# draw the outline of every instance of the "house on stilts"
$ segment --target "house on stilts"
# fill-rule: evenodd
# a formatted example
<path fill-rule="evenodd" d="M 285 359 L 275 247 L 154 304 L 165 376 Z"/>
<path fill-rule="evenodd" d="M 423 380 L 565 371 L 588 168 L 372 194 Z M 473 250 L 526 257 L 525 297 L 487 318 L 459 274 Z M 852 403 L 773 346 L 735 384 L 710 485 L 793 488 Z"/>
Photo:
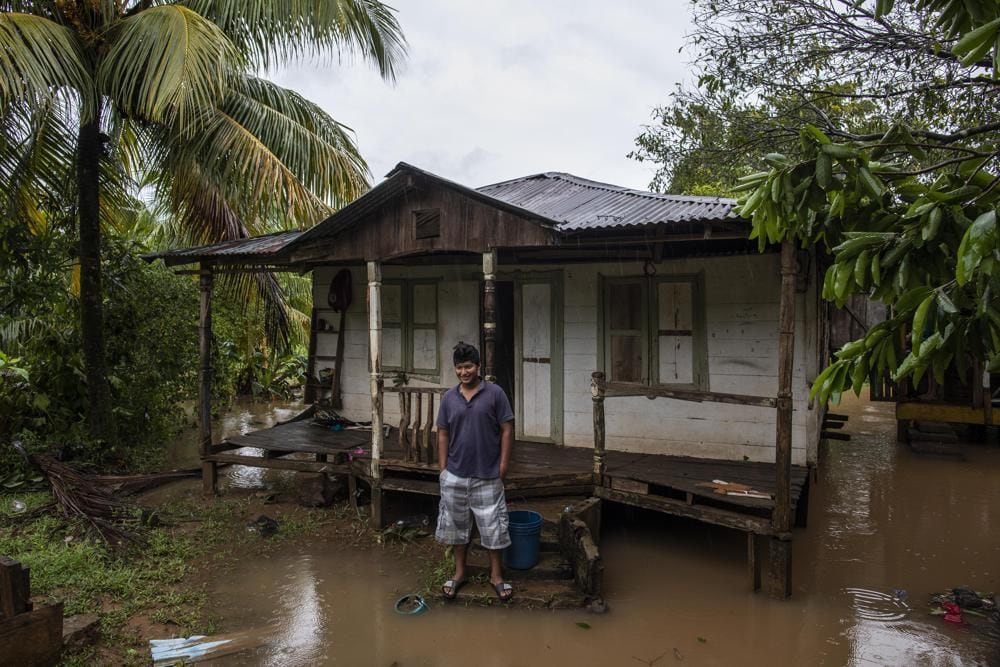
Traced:
<path fill-rule="evenodd" d="M 450 350 L 459 340 L 481 345 L 485 375 L 507 391 L 516 415 L 516 446 L 506 485 L 511 496 L 582 495 L 671 514 L 746 532 L 751 583 L 783 598 L 791 592 L 791 537 L 796 518 L 804 522 L 810 472 L 815 468 L 823 407 L 809 403 L 808 387 L 825 362 L 826 309 L 821 305 L 816 257 L 787 243 L 761 253 L 730 199 L 666 195 L 627 189 L 561 173 L 543 173 L 472 189 L 401 162 L 381 183 L 313 228 L 156 254 L 170 266 L 196 263 L 201 282 L 201 440 L 205 490 L 213 492 L 219 464 L 340 473 L 371 488 L 373 518 L 381 525 L 385 494 L 437 494 L 434 416 L 442 392 L 455 383 Z M 310 426 L 310 417 L 213 443 L 209 421 L 212 276 L 224 271 L 312 271 L 315 301 L 305 402 L 329 407 L 346 420 L 370 423 L 371 429 L 337 431 Z"/>

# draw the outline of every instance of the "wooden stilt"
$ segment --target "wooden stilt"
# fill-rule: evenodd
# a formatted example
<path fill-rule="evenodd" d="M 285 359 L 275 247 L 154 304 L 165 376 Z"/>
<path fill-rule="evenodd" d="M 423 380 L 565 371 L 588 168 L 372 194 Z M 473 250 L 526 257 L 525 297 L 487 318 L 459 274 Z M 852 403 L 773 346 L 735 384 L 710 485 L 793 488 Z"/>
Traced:
<path fill-rule="evenodd" d="M 751 584 L 751 590 L 756 591 L 760 589 L 761 585 L 761 571 L 758 544 L 759 538 L 754 532 L 747 532 L 747 559 L 748 573 Z"/>
<path fill-rule="evenodd" d="M 199 282 L 200 292 L 199 349 L 200 364 L 199 369 L 199 388 L 198 413 L 200 454 L 202 462 L 203 494 L 214 495 L 217 487 L 217 471 L 215 462 L 203 460 L 210 454 L 212 440 L 211 390 L 212 386 L 211 346 L 212 332 L 212 295 L 214 278 L 211 266 L 202 263 Z"/>
<path fill-rule="evenodd" d="M 372 519 L 376 528 L 382 528 L 382 505 L 380 460 L 384 442 L 383 423 L 382 335 L 381 288 L 382 279 L 380 263 L 373 261 L 367 262 L 368 284 L 369 338 L 370 366 L 371 422 L 372 435 L 371 446 L 371 462 L 370 473 L 372 492 Z"/>
<path fill-rule="evenodd" d="M 483 355 L 483 377 L 490 382 L 495 382 L 496 310 L 496 276 L 497 258 L 495 249 L 483 253 L 483 270 L 484 280 L 482 337 L 484 346 Z"/>
<path fill-rule="evenodd" d="M 776 470 L 775 504 L 772 514 L 772 527 L 777 537 L 770 540 L 768 571 L 766 582 L 767 592 L 773 597 L 782 598 L 789 597 L 791 590 L 791 532 L 792 522 L 791 489 L 792 421 L 792 386 L 794 355 L 795 311 L 795 285 L 796 265 L 794 241 L 787 240 L 782 243 L 781 256 L 781 284 L 779 318 L 778 383 L 775 456 Z"/>
<path fill-rule="evenodd" d="M 593 467 L 594 485 L 603 486 L 605 470 L 605 408 L 604 404 L 605 398 L 605 374 L 601 372 L 593 372 L 592 377 L 591 389 L 593 404 L 594 440 L 594 456 Z"/>

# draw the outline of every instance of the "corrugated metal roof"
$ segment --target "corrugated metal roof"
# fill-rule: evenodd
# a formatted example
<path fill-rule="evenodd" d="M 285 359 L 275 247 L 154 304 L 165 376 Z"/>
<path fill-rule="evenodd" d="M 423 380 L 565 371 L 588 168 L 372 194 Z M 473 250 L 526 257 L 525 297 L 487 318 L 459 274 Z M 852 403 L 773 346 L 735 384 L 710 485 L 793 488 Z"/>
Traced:
<path fill-rule="evenodd" d="M 310 240 L 333 237 L 388 202 L 413 187 L 410 176 L 418 175 L 485 203 L 518 214 L 564 234 L 584 234 L 608 229 L 694 222 L 741 222 L 734 210 L 737 201 L 726 198 L 661 194 L 631 189 L 595 181 L 560 172 L 545 172 L 472 189 L 401 161 L 378 185 L 322 222 L 305 231 L 293 231 L 147 255 L 146 260 L 163 258 L 167 264 L 181 264 L 216 258 L 227 263 L 273 261 L 285 250 Z"/>
<path fill-rule="evenodd" d="M 261 236 L 229 240 L 220 243 L 172 250 L 145 255 L 142 257 L 148 261 L 161 258 L 169 265 L 191 263 L 197 261 L 212 259 L 220 259 L 231 263 L 236 259 L 257 262 L 264 260 L 272 260 L 292 242 L 299 238 L 305 232 L 298 230 L 291 230 Z"/>
<path fill-rule="evenodd" d="M 477 191 L 500 200 L 532 211 L 556 222 L 558 231 L 573 233 L 612 228 L 686 222 L 723 221 L 738 221 L 739 217 L 734 212 L 736 200 L 727 198 L 672 195 L 635 190 L 582 178 L 563 172 L 547 172 L 480 187 Z"/>

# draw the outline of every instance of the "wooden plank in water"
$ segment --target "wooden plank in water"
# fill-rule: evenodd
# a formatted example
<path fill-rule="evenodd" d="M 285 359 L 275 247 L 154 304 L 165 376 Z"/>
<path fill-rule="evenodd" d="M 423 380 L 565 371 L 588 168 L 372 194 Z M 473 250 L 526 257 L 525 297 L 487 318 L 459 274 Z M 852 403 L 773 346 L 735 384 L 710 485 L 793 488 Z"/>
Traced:
<path fill-rule="evenodd" d="M 312 472 L 319 472 L 341 474 L 348 474 L 351 469 L 349 464 L 338 464 L 326 462 L 291 460 L 280 458 L 266 458 L 262 457 L 220 453 L 207 456 L 204 460 L 221 463 L 244 465 L 254 467 Z"/>
<path fill-rule="evenodd" d="M 702 505 L 687 505 L 685 501 L 657 496 L 632 494 L 603 487 L 595 487 L 594 495 L 612 501 L 669 514 L 693 519 L 703 522 L 758 534 L 772 534 L 772 530 L 769 518 L 752 516 L 733 511 Z"/>
<path fill-rule="evenodd" d="M 902 402 L 896 404 L 896 420 L 914 420 L 953 423 L 978 424 L 982 426 L 985 422 L 984 408 L 974 408 L 962 405 L 940 404 L 913 402 Z M 992 424 L 1000 423 L 1000 408 L 993 407 L 992 412 Z"/>
<path fill-rule="evenodd" d="M 0 656 L 3 660 L 3 664 L 24 667 L 46 667 L 56 664 L 62 647 L 63 611 L 63 603 L 48 606 L 43 606 L 0 621 Z"/>

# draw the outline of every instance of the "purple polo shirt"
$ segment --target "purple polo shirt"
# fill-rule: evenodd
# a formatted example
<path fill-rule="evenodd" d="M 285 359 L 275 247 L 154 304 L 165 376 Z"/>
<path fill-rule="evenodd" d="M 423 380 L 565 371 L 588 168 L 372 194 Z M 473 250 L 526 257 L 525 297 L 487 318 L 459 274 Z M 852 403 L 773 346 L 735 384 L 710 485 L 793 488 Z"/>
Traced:
<path fill-rule="evenodd" d="M 469 401 L 465 400 L 457 386 L 448 390 L 442 397 L 437 419 L 437 428 L 447 430 L 449 434 L 449 445 L 446 468 L 452 474 L 466 478 L 494 479 L 499 477 L 500 443 L 501 424 L 514 420 L 514 415 L 505 393 L 498 385 L 481 380 L 477 391 Z"/>

